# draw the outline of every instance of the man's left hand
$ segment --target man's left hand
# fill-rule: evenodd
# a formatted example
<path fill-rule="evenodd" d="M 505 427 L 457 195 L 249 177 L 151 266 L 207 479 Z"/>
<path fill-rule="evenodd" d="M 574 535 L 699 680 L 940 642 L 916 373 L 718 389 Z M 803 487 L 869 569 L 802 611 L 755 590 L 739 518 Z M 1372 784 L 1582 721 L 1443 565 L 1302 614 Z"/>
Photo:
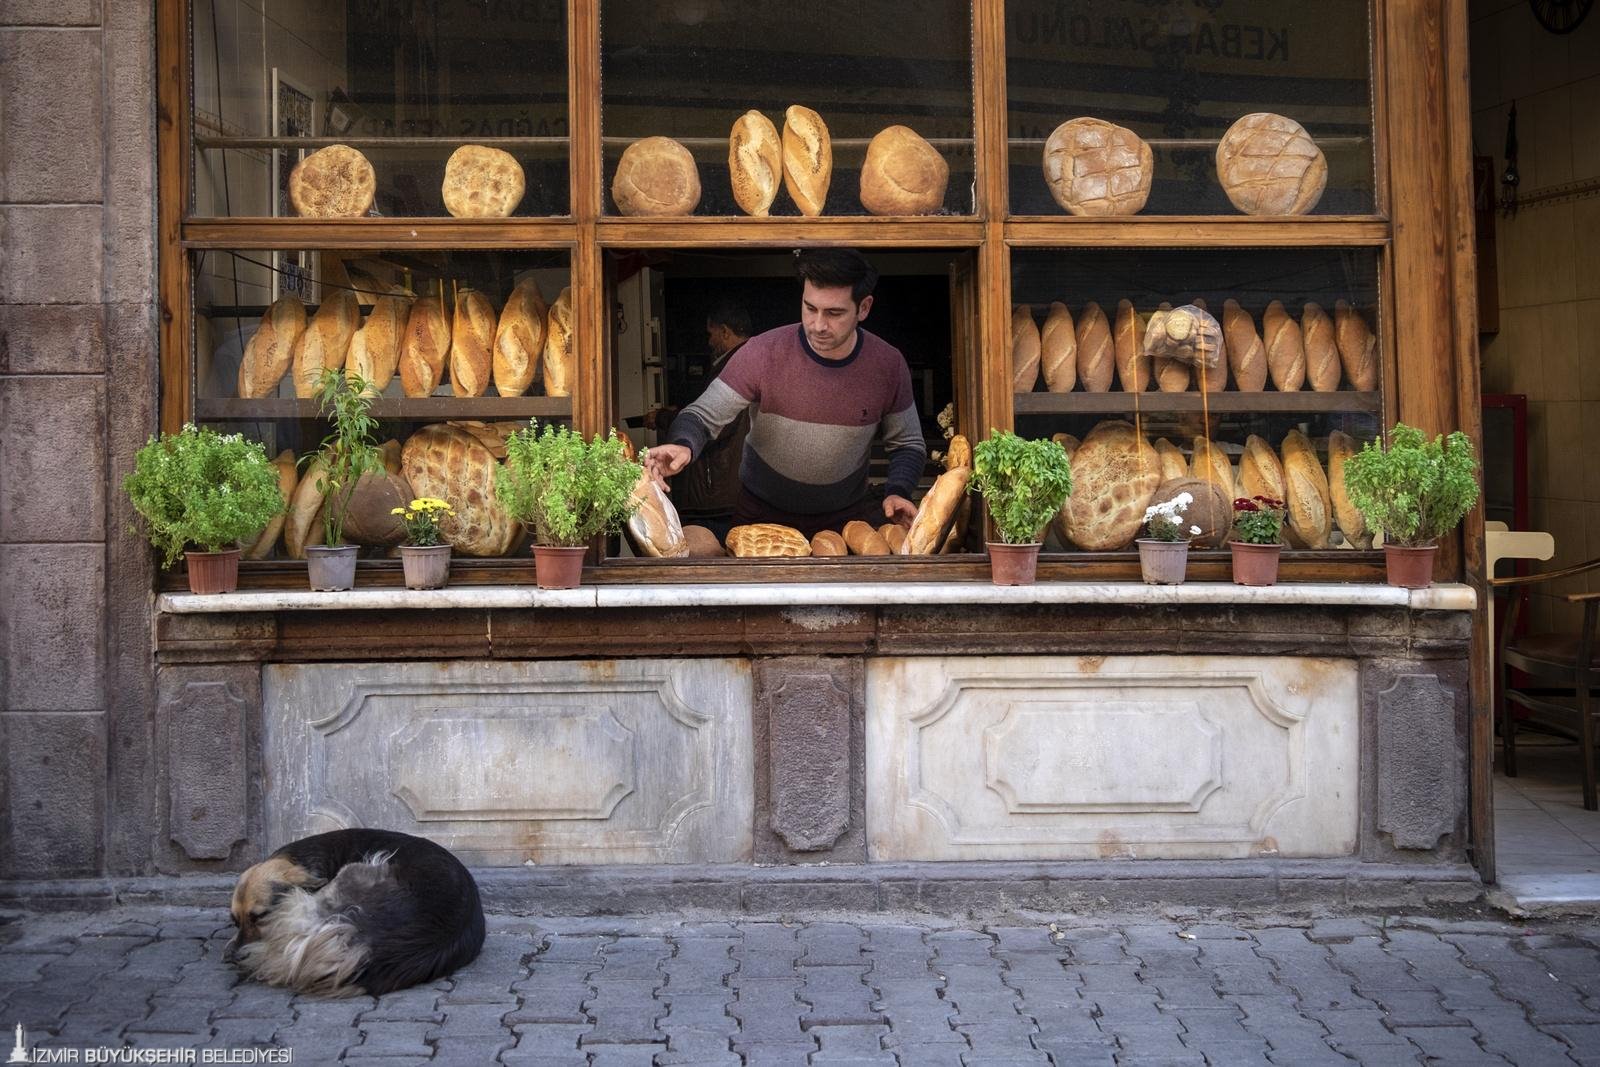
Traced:
<path fill-rule="evenodd" d="M 917 514 L 917 506 L 907 499 L 897 495 L 889 494 L 884 497 L 883 504 L 883 509 L 885 517 L 908 530 Z"/>

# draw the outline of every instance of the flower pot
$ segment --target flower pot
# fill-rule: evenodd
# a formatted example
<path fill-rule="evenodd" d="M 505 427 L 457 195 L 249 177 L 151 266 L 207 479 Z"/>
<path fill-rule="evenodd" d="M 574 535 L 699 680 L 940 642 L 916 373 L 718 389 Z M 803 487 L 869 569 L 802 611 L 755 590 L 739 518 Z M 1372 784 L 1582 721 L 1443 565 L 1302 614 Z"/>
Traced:
<path fill-rule="evenodd" d="M 343 591 L 351 589 L 354 583 L 358 547 L 353 545 L 342 545 L 337 547 L 319 546 L 307 546 L 305 550 L 310 588 L 314 591 Z"/>
<path fill-rule="evenodd" d="M 231 593 L 237 589 L 241 549 L 236 549 L 215 552 L 189 551 L 185 553 L 188 580 L 190 591 L 197 594 Z"/>
<path fill-rule="evenodd" d="M 584 557 L 587 550 L 584 546 L 570 547 L 534 545 L 533 552 L 536 563 L 536 582 L 540 589 L 566 589 L 579 587 Z"/>
<path fill-rule="evenodd" d="M 1431 586 L 1434 563 L 1437 546 L 1408 547 L 1384 544 L 1384 549 L 1388 584 L 1409 589 L 1419 589 Z"/>
<path fill-rule="evenodd" d="M 1185 541 L 1168 542 L 1142 538 L 1137 540 L 1140 556 L 1142 579 L 1147 584 L 1162 585 L 1181 584 L 1185 577 L 1189 543 Z"/>
<path fill-rule="evenodd" d="M 1260 544 L 1237 541 L 1228 541 L 1232 555 L 1232 574 L 1234 583 L 1246 586 L 1272 586 L 1277 581 L 1282 545 L 1278 543 Z"/>
<path fill-rule="evenodd" d="M 1010 586 L 1034 584 L 1038 557 L 1042 543 L 1014 544 L 987 542 L 993 584 Z"/>
<path fill-rule="evenodd" d="M 399 548 L 406 588 L 416 590 L 438 589 L 444 587 L 448 579 L 452 545 L 443 544 L 431 546 L 419 546 L 403 545 Z"/>

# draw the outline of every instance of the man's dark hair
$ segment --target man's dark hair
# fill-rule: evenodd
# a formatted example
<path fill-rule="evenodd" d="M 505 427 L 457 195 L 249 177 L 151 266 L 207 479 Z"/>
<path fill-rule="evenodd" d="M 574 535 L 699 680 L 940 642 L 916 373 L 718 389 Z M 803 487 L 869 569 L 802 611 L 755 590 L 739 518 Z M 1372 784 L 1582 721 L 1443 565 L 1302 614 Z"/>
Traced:
<path fill-rule="evenodd" d="M 737 336 L 748 338 L 752 332 L 752 321 L 748 310 L 740 304 L 724 300 L 715 305 L 707 315 L 707 322 L 710 326 L 725 325 Z"/>
<path fill-rule="evenodd" d="M 851 289 L 853 300 L 859 305 L 864 298 L 872 294 L 879 276 L 878 271 L 856 250 L 843 248 L 826 248 L 803 251 L 798 255 L 796 267 L 799 277 L 819 288 L 833 288 L 847 286 Z"/>

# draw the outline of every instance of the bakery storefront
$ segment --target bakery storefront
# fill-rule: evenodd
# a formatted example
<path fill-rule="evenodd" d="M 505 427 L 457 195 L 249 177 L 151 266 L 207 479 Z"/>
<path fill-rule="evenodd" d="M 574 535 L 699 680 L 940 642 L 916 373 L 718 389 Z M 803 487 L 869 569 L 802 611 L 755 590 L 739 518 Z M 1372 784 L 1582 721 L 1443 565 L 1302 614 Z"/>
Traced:
<path fill-rule="evenodd" d="M 1385 586 L 1381 553 L 1331 498 L 1294 530 L 1276 587 L 1232 585 L 1226 549 L 1195 546 L 1184 585 L 1144 585 L 1126 522 L 1052 528 L 1033 587 L 990 584 L 981 507 L 962 515 L 937 554 L 813 558 L 646 557 L 624 537 L 594 544 L 577 590 L 538 590 L 526 540 L 487 491 L 509 431 L 531 419 L 653 443 L 715 375 L 706 320 L 732 303 L 759 332 L 800 320 L 795 250 L 848 245 L 882 274 L 866 327 L 904 352 L 930 459 L 915 495 L 929 491 L 951 432 L 979 442 L 994 428 L 1067 444 L 1082 498 L 1150 500 L 1159 483 L 1189 478 L 1228 500 L 1266 468 L 1317 471 L 1400 420 L 1433 432 L 1477 428 L 1464 5 L 1436 0 L 954 0 L 789 4 L 715 0 L 179 0 L 157 8 L 160 428 L 209 425 L 262 441 L 269 456 L 302 457 L 328 433 L 307 383 L 319 366 L 357 358 L 350 337 L 371 327 L 390 490 L 450 499 L 462 524 L 446 589 L 406 591 L 385 512 L 354 520 L 364 547 L 352 592 L 309 592 L 302 550 L 316 528 L 300 511 L 247 552 L 237 594 L 188 595 L 181 569 L 155 578 L 154 868 L 226 872 L 310 831 L 369 824 L 429 835 L 477 866 L 509 868 L 495 893 L 566 878 L 528 868 L 629 864 L 639 895 L 592 907 L 668 904 L 687 871 L 714 871 L 787 907 L 818 901 L 938 906 L 940 879 L 964 879 L 1022 907 L 1106 878 L 1287 900 L 1311 891 L 1411 899 L 1474 895 L 1487 865 L 1484 706 L 1472 650 L 1481 533 L 1471 524 L 1440 552 L 1432 589 Z M 1210 310 L 1226 332 L 1229 360 L 1209 373 L 1131 357 L 1153 312 L 1188 304 Z M 511 303 L 538 337 L 515 366 L 455 360 L 448 333 L 511 318 Z M 1127 473 L 1150 456 L 1161 477 Z"/>

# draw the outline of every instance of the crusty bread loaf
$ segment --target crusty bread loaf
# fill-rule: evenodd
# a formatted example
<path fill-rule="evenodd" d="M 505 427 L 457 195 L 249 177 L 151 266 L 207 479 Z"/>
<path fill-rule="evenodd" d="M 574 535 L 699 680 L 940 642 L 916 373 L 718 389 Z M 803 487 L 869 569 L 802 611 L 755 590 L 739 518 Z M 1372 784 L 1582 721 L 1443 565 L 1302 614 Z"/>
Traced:
<path fill-rule="evenodd" d="M 502 311 L 496 328 L 493 349 L 493 380 L 499 396 L 520 396 L 525 394 L 540 370 L 548 310 L 535 279 L 530 274 L 514 287 Z"/>
<path fill-rule="evenodd" d="M 1207 301 L 1197 296 L 1190 305 L 1202 313 L 1198 335 L 1192 342 L 1197 354 L 1194 378 L 1199 388 L 1207 392 L 1220 392 L 1227 388 L 1229 367 L 1225 332 L 1219 320 L 1210 313 Z M 1214 343 L 1216 347 L 1215 362 L 1209 362 L 1209 347 Z"/>
<path fill-rule="evenodd" d="M 343 534 L 346 543 L 382 547 L 398 546 L 407 536 L 402 517 L 392 514 L 396 507 L 405 507 L 414 497 L 409 484 L 401 474 L 389 470 L 387 463 L 384 468 L 364 473 L 357 481 L 345 505 Z M 391 442 L 397 464 L 400 451 L 399 442 Z"/>
<path fill-rule="evenodd" d="M 498 463 L 490 452 L 471 432 L 445 423 L 422 426 L 407 439 L 402 450 L 401 471 L 417 496 L 444 499 L 456 513 L 448 537 L 455 550 L 463 555 L 484 557 L 505 555 L 521 536 L 521 530 L 500 504 L 494 492 L 494 471 Z"/>
<path fill-rule="evenodd" d="M 1047 138 L 1043 155 L 1044 178 L 1057 204 L 1075 216 L 1132 215 L 1143 209 L 1149 194 L 1153 175 L 1153 153 L 1148 144 L 1130 130 L 1099 119 L 1083 117 L 1062 123 Z"/>
<path fill-rule="evenodd" d="M 783 146 L 778 132 L 771 120 L 758 111 L 750 110 L 734 122 L 730 135 L 728 162 L 733 198 L 742 211 L 753 217 L 767 217 L 781 183 L 783 166 Z"/>
<path fill-rule="evenodd" d="M 320 483 L 326 475 L 327 465 L 324 457 L 319 453 L 306 466 L 291 497 L 283 528 L 284 553 L 291 559 L 304 559 L 306 546 L 321 544 L 324 538 L 324 531 L 320 519 L 323 502 L 323 491 Z"/>
<path fill-rule="evenodd" d="M 463 287 L 457 293 L 451 336 L 450 371 L 452 394 L 458 397 L 477 397 L 486 393 L 492 375 L 493 351 L 497 320 L 493 307 L 486 296 L 477 290 Z"/>
<path fill-rule="evenodd" d="M 1350 500 L 1345 483 L 1345 469 L 1347 461 L 1360 450 L 1353 438 L 1340 430 L 1332 430 L 1328 440 L 1328 481 L 1335 523 L 1349 546 L 1360 549 L 1369 549 L 1374 536 L 1367 526 L 1364 515 Z"/>
<path fill-rule="evenodd" d="M 1161 481 L 1170 481 L 1189 477 L 1189 464 L 1176 446 L 1165 438 L 1158 438 L 1153 443 L 1160 469 Z"/>
<path fill-rule="evenodd" d="M 888 522 L 883 524 L 878 528 L 878 532 L 887 544 L 891 554 L 900 554 L 908 536 L 908 528 L 893 522 Z"/>
<path fill-rule="evenodd" d="M 690 525 L 683 528 L 685 540 L 688 546 L 688 558 L 720 558 L 728 554 L 714 532 L 704 526 Z"/>
<path fill-rule="evenodd" d="M 1215 483 L 1227 496 L 1231 504 L 1236 492 L 1236 481 L 1230 459 L 1225 451 L 1205 437 L 1197 435 L 1193 442 L 1193 451 L 1189 472 L 1189 476 Z"/>
<path fill-rule="evenodd" d="M 292 357 L 295 394 L 301 399 L 315 397 L 322 373 L 327 369 L 342 369 L 345 364 L 351 339 L 361 322 L 360 310 L 355 294 L 347 289 L 331 289 L 326 292 L 322 303 L 294 345 Z"/>
<path fill-rule="evenodd" d="M 945 454 L 944 465 L 947 470 L 963 466 L 971 467 L 973 462 L 971 445 L 964 434 L 955 434 L 949 439 Z"/>
<path fill-rule="evenodd" d="M 804 557 L 811 555 L 809 540 L 792 527 L 778 524 L 762 523 L 732 527 L 727 538 L 727 549 L 738 558 Z"/>
<path fill-rule="evenodd" d="M 1041 357 L 1041 337 L 1030 305 L 1022 304 L 1013 309 L 1011 325 L 1013 388 L 1016 393 L 1032 392 L 1038 380 Z"/>
<path fill-rule="evenodd" d="M 920 503 L 918 511 L 899 554 L 906 555 L 931 555 L 940 550 L 957 516 L 960 505 L 966 496 L 972 473 L 970 465 L 948 470 L 939 476 Z"/>
<path fill-rule="evenodd" d="M 447 162 L 442 187 L 443 202 L 450 215 L 459 218 L 501 218 L 510 216 L 522 200 L 525 190 L 525 175 L 522 167 L 511 154 L 500 149 L 477 145 L 463 145 L 454 151 Z"/>
<path fill-rule="evenodd" d="M 1238 391 L 1263 391 L 1267 380 L 1268 364 L 1265 347 L 1249 312 L 1243 309 L 1236 300 L 1230 299 L 1224 302 L 1223 325 L 1229 368 Z"/>
<path fill-rule="evenodd" d="M 1063 432 L 1059 432 L 1052 435 L 1052 440 L 1060 446 L 1067 455 L 1069 462 L 1080 444 L 1079 440 L 1072 435 Z"/>
<path fill-rule="evenodd" d="M 271 396 L 291 365 L 294 346 L 306 327 L 306 311 L 303 303 L 297 295 L 290 293 L 279 297 L 266 311 L 245 347 L 238 373 L 238 396 L 247 400 Z"/>
<path fill-rule="evenodd" d="M 337 144 L 322 148 L 305 157 L 291 170 L 288 180 L 289 200 L 297 215 L 309 218 L 352 218 L 366 215 L 374 204 L 376 186 L 375 173 L 370 163 L 362 153 L 346 145 Z"/>
<path fill-rule="evenodd" d="M 352 337 L 346 367 L 347 375 L 353 378 L 358 376 L 368 382 L 371 395 L 382 394 L 394 376 L 398 366 L 412 299 L 411 294 L 398 289 L 375 300 L 364 322 Z"/>
<path fill-rule="evenodd" d="M 832 173 L 831 139 L 826 125 L 816 111 L 801 105 L 791 105 L 786 109 L 782 140 L 782 155 L 784 187 L 803 215 L 815 218 L 823 213 Z"/>
<path fill-rule="evenodd" d="M 964 552 L 967 533 L 973 506 L 973 500 L 971 495 L 963 496 L 949 531 L 937 553 L 944 555 Z M 905 546 L 910 540 L 908 532 L 906 540 L 897 550 L 897 554 L 907 554 Z"/>
<path fill-rule="evenodd" d="M 1250 435 L 1247 439 L 1240 461 L 1238 476 L 1238 492 L 1241 497 L 1261 496 L 1284 502 L 1287 492 L 1283 468 L 1278 455 L 1266 441 L 1257 435 Z"/>
<path fill-rule="evenodd" d="M 278 474 L 279 490 L 285 505 L 285 510 L 274 517 L 252 543 L 245 547 L 241 558 L 256 560 L 266 558 L 271 552 L 285 526 L 288 506 L 294 498 L 299 479 L 298 468 L 293 450 L 284 449 L 272 462 Z"/>
<path fill-rule="evenodd" d="M 441 382 L 450 351 L 451 324 L 444 307 L 442 292 L 419 299 L 412 304 L 408 317 L 400 354 L 399 371 L 403 392 L 408 397 L 429 397 Z"/>
<path fill-rule="evenodd" d="M 1145 322 L 1128 299 L 1119 300 L 1114 331 L 1114 349 L 1119 387 L 1124 392 L 1141 392 L 1149 389 L 1153 378 L 1152 361 L 1144 355 Z"/>
<path fill-rule="evenodd" d="M 1041 366 L 1047 390 L 1053 393 L 1072 392 L 1077 376 L 1077 348 L 1076 327 L 1066 305 L 1058 301 L 1050 304 L 1041 335 Z"/>
<path fill-rule="evenodd" d="M 1062 534 L 1080 549 L 1095 551 L 1121 549 L 1132 541 L 1143 522 L 1144 513 L 1162 480 L 1160 461 L 1153 447 L 1127 421 L 1107 420 L 1096 425 L 1072 455 L 1073 490 L 1062 510 Z"/>
<path fill-rule="evenodd" d="M 656 136 L 635 141 L 625 149 L 613 177 L 612 196 L 621 215 L 644 217 L 684 216 L 692 214 L 699 202 L 702 191 L 695 159 L 684 146 L 671 138 Z"/>
<path fill-rule="evenodd" d="M 1301 327 L 1306 364 L 1306 377 L 1313 390 L 1320 392 L 1338 391 L 1342 376 L 1342 368 L 1335 338 L 1334 324 L 1325 311 L 1316 302 L 1307 302 L 1302 309 Z"/>
<path fill-rule="evenodd" d="M 1152 497 L 1151 507 L 1170 502 L 1187 492 L 1191 499 L 1180 517 L 1180 527 L 1189 536 L 1196 547 L 1218 547 L 1223 543 L 1231 529 L 1233 520 L 1232 497 L 1212 481 L 1186 476 L 1164 481 Z M 1196 526 L 1200 533 L 1189 533 Z"/>
<path fill-rule="evenodd" d="M 1336 339 L 1344 374 L 1356 391 L 1376 391 L 1380 381 L 1380 368 L 1377 352 L 1376 337 L 1363 316 L 1346 301 L 1340 299 L 1335 306 Z"/>
<path fill-rule="evenodd" d="M 850 554 L 849 547 L 841 534 L 834 531 L 825 530 L 819 532 L 811 538 L 811 557 L 844 557 Z"/>
<path fill-rule="evenodd" d="M 1110 389 L 1115 373 L 1114 349 L 1109 322 L 1098 304 L 1092 301 L 1085 304 L 1078 315 L 1076 326 L 1077 358 L 1077 377 L 1086 392 L 1104 392 Z"/>
<path fill-rule="evenodd" d="M 550 306 L 547 318 L 543 359 L 543 375 L 544 391 L 547 396 L 564 397 L 571 395 L 575 380 L 574 325 L 571 286 L 564 288 L 555 303 Z"/>
<path fill-rule="evenodd" d="M 1270 379 L 1278 391 L 1297 391 L 1303 388 L 1306 375 L 1306 356 L 1299 324 L 1288 314 L 1281 301 L 1273 300 L 1266 308 L 1263 318 L 1263 337 Z"/>
<path fill-rule="evenodd" d="M 642 556 L 662 558 L 681 558 L 689 556 L 689 548 L 678 513 L 661 484 L 648 470 L 643 470 L 635 484 L 631 498 L 638 505 L 625 524 L 632 545 Z"/>
<path fill-rule="evenodd" d="M 889 547 L 883 536 L 874 528 L 864 521 L 854 520 L 846 524 L 842 532 L 847 545 L 853 555 L 878 556 L 891 554 Z"/>
<path fill-rule="evenodd" d="M 1333 519 L 1333 509 L 1327 477 L 1310 440 L 1297 429 L 1289 432 L 1283 441 L 1281 454 L 1286 490 L 1286 521 L 1291 542 L 1313 549 L 1329 548 Z"/>
<path fill-rule="evenodd" d="M 870 214 L 882 216 L 935 214 L 943 207 L 949 172 L 948 165 L 936 149 L 914 131 L 904 126 L 892 125 L 879 132 L 869 144 L 860 176 L 860 197 L 862 205 Z"/>
<path fill-rule="evenodd" d="M 1298 122 L 1281 115 L 1254 112 L 1238 119 L 1220 139 L 1215 156 L 1218 177 L 1231 202 L 1241 212 L 1252 215 L 1301 215 L 1313 209 L 1323 194 L 1327 178 L 1327 162 L 1321 150 Z"/>

